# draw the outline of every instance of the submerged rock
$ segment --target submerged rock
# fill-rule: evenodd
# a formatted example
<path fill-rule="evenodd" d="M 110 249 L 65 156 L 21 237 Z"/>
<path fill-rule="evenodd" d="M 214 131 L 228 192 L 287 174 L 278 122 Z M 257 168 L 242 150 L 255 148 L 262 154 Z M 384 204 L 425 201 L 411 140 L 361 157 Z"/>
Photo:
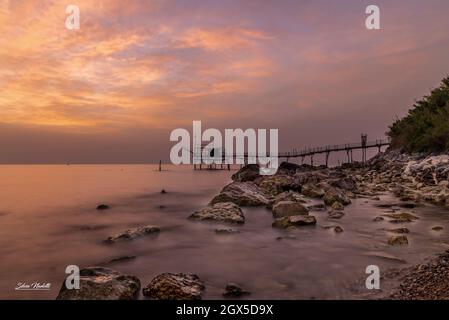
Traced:
<path fill-rule="evenodd" d="M 393 236 L 388 239 L 388 244 L 392 246 L 399 246 L 408 245 L 408 240 L 406 236 L 402 235 L 400 236 Z"/>
<path fill-rule="evenodd" d="M 440 231 L 444 229 L 443 227 L 439 226 L 436 226 L 432 227 L 432 230 L 435 231 Z"/>
<path fill-rule="evenodd" d="M 337 225 L 333 225 L 329 226 L 323 226 L 323 228 L 327 230 L 332 229 L 336 233 L 342 233 L 344 231 L 343 228 Z"/>
<path fill-rule="evenodd" d="M 268 198 L 258 186 L 252 182 L 234 182 L 224 187 L 220 194 L 216 196 L 212 199 L 211 204 L 221 203 L 226 202 L 232 202 L 238 205 L 243 206 L 266 206 L 269 202 Z"/>
<path fill-rule="evenodd" d="M 381 222 L 385 220 L 383 217 L 379 216 L 377 218 L 376 216 L 373 220 L 373 222 Z"/>
<path fill-rule="evenodd" d="M 316 224 L 316 220 L 314 216 L 310 215 L 298 215 L 296 216 L 290 216 L 277 219 L 273 222 L 272 226 L 277 228 L 281 228 L 285 229 L 290 227 L 303 226 L 314 225 Z"/>
<path fill-rule="evenodd" d="M 216 230 L 215 228 L 215 233 L 220 234 L 226 235 L 231 234 L 235 234 L 240 232 L 239 230 L 231 228 L 217 228 Z"/>
<path fill-rule="evenodd" d="M 299 215 L 307 215 L 308 213 L 308 209 L 302 204 L 298 202 L 288 201 L 279 201 L 273 208 L 273 217 L 276 218 Z"/>
<path fill-rule="evenodd" d="M 404 227 L 404 228 L 389 229 L 388 231 L 393 233 L 404 234 L 408 234 L 410 232 L 409 229 Z"/>
<path fill-rule="evenodd" d="M 244 215 L 240 207 L 234 203 L 230 202 L 225 202 L 223 203 L 217 203 L 213 204 L 193 213 L 189 218 L 195 220 L 209 220 L 225 222 L 232 223 L 244 223 L 245 219 Z"/>
<path fill-rule="evenodd" d="M 97 206 L 96 209 L 100 211 L 105 210 L 111 209 L 110 208 L 110 206 L 105 204 L 101 204 Z"/>
<path fill-rule="evenodd" d="M 170 273 L 163 273 L 154 278 L 142 291 L 143 295 L 154 299 L 165 300 L 200 300 L 202 297 L 202 292 L 205 288 L 204 284 L 197 275 L 180 273 L 176 274 Z"/>
<path fill-rule="evenodd" d="M 331 211 L 328 213 L 328 217 L 331 219 L 341 219 L 345 214 L 344 212 L 340 211 Z"/>
<path fill-rule="evenodd" d="M 117 234 L 112 236 L 105 240 L 105 242 L 112 243 L 125 240 L 130 240 L 146 235 L 152 234 L 156 234 L 160 232 L 160 228 L 156 226 L 150 225 L 146 225 L 148 226 L 144 226 L 136 228 L 130 229 L 122 233 Z"/>
<path fill-rule="evenodd" d="M 236 284 L 232 283 L 228 283 L 230 284 L 227 284 L 224 292 L 223 291 L 223 296 L 226 297 L 239 297 L 250 294 L 250 292 L 246 291 Z"/>
<path fill-rule="evenodd" d="M 419 219 L 419 218 L 409 213 L 401 212 L 403 213 L 398 213 L 384 214 L 383 216 L 390 218 L 389 222 L 394 223 L 406 223 L 413 222 Z"/>
<path fill-rule="evenodd" d="M 108 268 L 100 267 L 91 267 L 80 270 L 80 289 L 68 290 L 64 282 L 56 299 L 59 300 L 129 300 L 136 299 L 141 286 L 140 281 L 137 277 L 123 274 Z"/>

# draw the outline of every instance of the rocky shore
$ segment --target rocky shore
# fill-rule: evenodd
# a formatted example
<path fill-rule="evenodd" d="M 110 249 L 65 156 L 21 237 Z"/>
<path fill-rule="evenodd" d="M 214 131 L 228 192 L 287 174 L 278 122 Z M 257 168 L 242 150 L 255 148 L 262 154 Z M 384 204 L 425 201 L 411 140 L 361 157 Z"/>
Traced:
<path fill-rule="evenodd" d="M 337 222 L 345 216 L 345 208 L 358 198 L 378 201 L 377 207 L 383 212 L 371 222 L 384 221 L 390 222 L 389 237 L 384 241 L 387 245 L 400 247 L 409 245 L 408 235 L 418 217 L 407 211 L 426 202 L 449 208 L 449 155 L 429 156 L 411 156 L 392 151 L 378 155 L 365 164 L 354 163 L 332 168 L 282 163 L 274 176 L 260 176 L 258 165 L 247 165 L 232 176 L 232 182 L 223 188 L 221 192 L 213 198 L 207 206 L 189 214 L 188 219 L 195 223 L 214 221 L 233 225 L 246 223 L 243 207 L 263 207 L 272 212 L 272 228 L 291 230 L 299 228 L 313 228 L 317 225 L 316 213 L 326 214 L 335 224 L 321 226 L 322 231 L 333 230 L 337 235 L 345 231 Z M 62 288 L 58 299 L 95 299 L 99 298 L 128 299 L 136 297 L 136 288 L 140 291 L 140 283 L 131 276 L 118 274 L 112 270 L 87 268 L 82 274 L 81 284 L 86 284 L 87 289 L 73 296 Z M 448 253 L 444 253 L 435 264 L 420 266 L 411 271 L 397 291 L 389 297 L 395 299 L 436 298 L 447 298 L 447 289 L 449 285 L 448 270 Z M 153 299 L 201 299 L 203 291 L 208 289 L 196 274 L 172 274 L 164 273 L 154 278 L 143 290 L 143 295 Z M 154 226 L 143 226 L 110 237 L 105 241 L 111 243 L 159 233 L 161 228 Z M 224 289 L 224 296 L 240 296 L 242 292 L 250 294 L 233 283 Z M 379 196 L 387 193 L 396 195 L 397 201 L 392 202 L 381 202 Z M 231 228 L 215 229 L 216 234 L 224 234 L 231 236 L 239 231 Z M 102 281 L 106 277 L 111 281 Z"/>

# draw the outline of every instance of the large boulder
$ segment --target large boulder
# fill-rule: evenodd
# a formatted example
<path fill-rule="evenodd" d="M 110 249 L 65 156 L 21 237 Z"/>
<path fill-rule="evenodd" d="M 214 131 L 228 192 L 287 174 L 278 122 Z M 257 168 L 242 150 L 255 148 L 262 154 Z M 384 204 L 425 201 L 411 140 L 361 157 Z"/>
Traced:
<path fill-rule="evenodd" d="M 160 232 L 160 228 L 156 226 L 150 225 L 146 225 L 148 226 L 142 226 L 140 227 L 127 230 L 125 232 L 117 234 L 112 236 L 107 239 L 106 240 L 107 243 L 114 243 L 120 241 L 126 240 L 130 240 L 146 235 L 152 234 L 156 234 Z"/>
<path fill-rule="evenodd" d="M 316 220 L 314 216 L 310 215 L 299 215 L 295 216 L 290 216 L 276 219 L 273 223 L 272 225 L 273 227 L 285 229 L 290 227 L 305 226 L 314 225 L 316 224 Z"/>
<path fill-rule="evenodd" d="M 200 300 L 202 297 L 202 292 L 205 288 L 204 284 L 197 275 L 180 273 L 176 274 L 170 273 L 164 273 L 154 278 L 142 291 L 144 296 L 160 300 Z"/>
<path fill-rule="evenodd" d="M 269 200 L 262 190 L 258 186 L 252 182 L 234 182 L 224 187 L 220 194 L 216 196 L 212 199 L 211 204 L 226 202 L 232 202 L 238 205 L 243 206 L 266 206 L 269 202 Z"/>
<path fill-rule="evenodd" d="M 260 168 L 258 164 L 248 164 L 242 168 L 232 176 L 232 180 L 236 182 L 242 182 L 253 181 L 258 178 L 260 177 L 260 176 L 259 172 Z"/>
<path fill-rule="evenodd" d="M 138 278 L 130 275 L 125 275 L 111 269 L 102 267 L 91 267 L 80 270 L 80 289 L 67 289 L 64 281 L 56 300 L 129 300 L 136 299 L 141 285 Z"/>
<path fill-rule="evenodd" d="M 309 211 L 304 205 L 298 202 L 290 201 L 281 201 L 274 205 L 273 208 L 273 217 L 275 218 L 279 218 L 291 216 L 302 215 L 306 215 L 310 212 Z"/>
<path fill-rule="evenodd" d="M 240 207 L 234 203 L 230 202 L 226 202 L 222 203 L 218 203 L 205 207 L 205 208 L 195 212 L 188 219 L 199 220 L 210 220 L 223 222 L 234 223 L 244 223 L 245 219 L 244 215 Z"/>
<path fill-rule="evenodd" d="M 334 202 L 339 202 L 344 205 L 348 205 L 351 204 L 351 201 L 344 191 L 342 189 L 334 188 L 330 188 L 325 194 L 323 198 L 323 202 L 324 201 L 326 205 L 332 206 Z"/>

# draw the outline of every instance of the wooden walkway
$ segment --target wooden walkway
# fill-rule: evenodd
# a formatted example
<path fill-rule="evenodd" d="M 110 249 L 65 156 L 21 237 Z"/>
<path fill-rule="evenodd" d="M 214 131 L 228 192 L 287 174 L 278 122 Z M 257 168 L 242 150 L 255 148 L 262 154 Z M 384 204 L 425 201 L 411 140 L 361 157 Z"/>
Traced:
<path fill-rule="evenodd" d="M 314 155 L 325 154 L 325 165 L 328 167 L 329 157 L 332 152 L 346 152 L 349 164 L 354 162 L 353 155 L 353 150 L 362 150 L 362 162 L 366 162 L 367 158 L 367 149 L 373 148 L 377 148 L 380 154 L 382 147 L 391 145 L 389 140 L 383 140 L 367 141 L 367 136 L 362 134 L 361 138 L 361 142 L 335 145 L 329 145 L 321 147 L 298 149 L 293 149 L 292 151 L 284 152 L 279 152 L 277 156 L 279 158 L 286 159 L 287 163 L 292 158 L 301 158 L 301 162 L 304 163 L 306 157 L 310 157 L 310 164 L 314 166 Z M 223 153 L 223 164 L 215 165 L 216 164 L 203 165 L 199 164 L 194 166 L 195 171 L 204 169 L 213 170 L 230 170 L 230 166 L 225 163 L 226 156 Z M 245 153 L 244 155 L 234 155 L 235 159 L 244 159 L 245 164 L 249 162 L 248 158 L 256 159 L 257 155 Z M 199 154 L 203 154 L 200 151 Z"/>

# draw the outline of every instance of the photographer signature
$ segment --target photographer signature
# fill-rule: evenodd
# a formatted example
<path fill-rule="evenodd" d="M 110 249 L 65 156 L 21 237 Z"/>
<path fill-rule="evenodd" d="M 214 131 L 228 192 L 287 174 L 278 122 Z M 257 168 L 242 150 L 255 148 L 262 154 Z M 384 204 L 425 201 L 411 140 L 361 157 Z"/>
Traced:
<path fill-rule="evenodd" d="M 44 283 L 36 282 L 32 283 L 18 282 L 15 288 L 15 290 L 22 291 L 40 291 L 51 290 L 51 283 Z"/>

